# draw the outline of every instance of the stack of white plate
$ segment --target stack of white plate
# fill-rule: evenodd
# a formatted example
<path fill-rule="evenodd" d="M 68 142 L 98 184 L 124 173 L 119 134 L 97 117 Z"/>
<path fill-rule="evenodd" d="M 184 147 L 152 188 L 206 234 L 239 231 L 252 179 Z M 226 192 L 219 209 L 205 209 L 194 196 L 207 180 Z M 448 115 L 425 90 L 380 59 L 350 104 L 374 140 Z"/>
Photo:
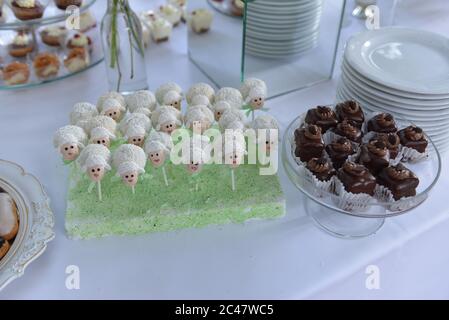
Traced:
<path fill-rule="evenodd" d="M 346 45 L 342 68 L 342 73 L 338 88 L 337 99 L 342 100 L 354 99 L 360 102 L 364 108 L 374 112 L 378 111 L 391 113 L 410 121 L 424 130 L 432 139 L 441 153 L 449 150 L 449 39 L 438 34 L 425 31 L 405 28 L 384 28 L 377 30 L 364 32 L 351 38 Z"/>
<path fill-rule="evenodd" d="M 319 28 L 322 10 L 323 0 L 258 0 L 248 3 L 246 31 L 246 51 L 253 55 L 266 58 L 280 58 L 297 55 L 316 46 L 318 41 Z"/>

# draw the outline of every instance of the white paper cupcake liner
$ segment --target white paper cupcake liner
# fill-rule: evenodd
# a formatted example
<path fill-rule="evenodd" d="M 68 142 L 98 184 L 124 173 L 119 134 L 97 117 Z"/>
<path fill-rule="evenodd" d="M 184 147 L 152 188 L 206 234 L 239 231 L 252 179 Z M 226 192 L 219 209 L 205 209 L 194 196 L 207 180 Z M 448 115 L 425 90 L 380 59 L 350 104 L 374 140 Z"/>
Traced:
<path fill-rule="evenodd" d="M 322 181 L 316 178 L 316 177 L 307 167 L 303 166 L 302 165 L 301 169 L 304 175 L 305 180 L 307 181 L 308 185 L 310 185 L 309 191 L 316 196 L 321 198 L 325 196 L 329 193 L 333 193 L 334 191 L 334 177 L 327 181 Z"/>
<path fill-rule="evenodd" d="M 342 182 L 338 178 L 334 178 L 335 194 L 339 197 L 334 197 L 334 201 L 337 207 L 343 210 L 351 212 L 364 212 L 368 210 L 371 202 L 375 198 L 367 194 L 356 194 L 346 191 Z"/>
<path fill-rule="evenodd" d="M 395 201 L 393 194 L 387 187 L 377 184 L 375 190 L 375 198 L 379 201 L 385 203 L 389 203 L 386 205 L 386 209 L 392 212 L 399 212 L 407 210 L 412 208 L 416 206 L 420 201 L 415 197 L 405 197 Z"/>
<path fill-rule="evenodd" d="M 427 159 L 429 156 L 428 152 L 426 150 L 423 154 L 414 149 L 404 146 L 403 145 L 401 149 L 402 153 L 402 160 L 403 162 L 407 162 L 416 163 Z"/>

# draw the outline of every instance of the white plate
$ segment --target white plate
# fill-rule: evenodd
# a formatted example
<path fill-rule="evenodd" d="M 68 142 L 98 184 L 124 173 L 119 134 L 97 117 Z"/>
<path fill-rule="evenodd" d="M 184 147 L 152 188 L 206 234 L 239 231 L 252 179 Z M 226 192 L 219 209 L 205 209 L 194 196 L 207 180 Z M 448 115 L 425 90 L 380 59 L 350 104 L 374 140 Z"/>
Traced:
<path fill-rule="evenodd" d="M 427 127 L 440 127 L 443 129 L 449 126 L 449 118 L 440 118 L 442 119 L 434 118 L 424 118 L 421 116 L 412 115 L 410 112 L 401 110 L 397 108 L 387 106 L 382 103 L 377 103 L 376 101 L 368 100 L 364 96 L 359 93 L 354 91 L 352 88 L 348 88 L 343 82 L 340 82 L 339 85 L 344 92 L 350 96 L 352 96 L 361 103 L 378 109 L 382 109 L 383 111 L 396 113 L 401 115 L 411 121 L 418 123 Z"/>
<path fill-rule="evenodd" d="M 391 95 L 403 98 L 413 99 L 420 100 L 430 100 L 428 101 L 437 100 L 444 100 L 449 99 L 449 95 L 441 95 L 443 94 L 435 95 L 423 94 L 403 91 L 394 89 L 383 85 L 368 79 L 359 73 L 353 68 L 350 66 L 348 62 L 344 60 L 343 63 L 344 68 L 360 81 L 369 86 L 375 89 Z"/>
<path fill-rule="evenodd" d="M 285 40 L 279 40 L 261 39 L 253 37 L 247 35 L 246 40 L 246 42 L 254 44 L 257 44 L 261 46 L 293 46 L 302 44 L 318 38 L 319 30 L 314 31 L 314 32 L 297 39 Z"/>
<path fill-rule="evenodd" d="M 268 25 L 265 21 L 265 23 L 254 21 L 248 21 L 246 26 L 247 30 L 251 30 L 257 32 L 262 32 L 272 34 L 276 34 L 295 33 L 316 28 L 320 25 L 320 20 L 318 17 L 317 19 L 296 24 L 284 26 L 274 25 Z"/>
<path fill-rule="evenodd" d="M 439 100 L 425 100 L 406 98 L 389 94 L 382 91 L 376 89 L 368 85 L 361 81 L 357 76 L 353 75 L 343 64 L 342 69 L 342 74 L 344 74 L 352 87 L 355 87 L 369 95 L 377 98 L 381 98 L 398 105 L 401 108 L 413 110 L 419 110 L 428 112 L 430 110 L 440 111 L 442 112 L 446 111 L 449 112 L 449 99 Z"/>
<path fill-rule="evenodd" d="M 255 1 L 257 2 L 250 2 L 248 5 L 248 12 L 251 13 L 256 12 L 266 14 L 264 13 L 271 14 L 286 14 L 290 15 L 300 13 L 306 13 L 317 9 L 322 7 L 322 1 L 314 1 L 302 2 L 291 4 L 275 2 L 270 3 L 266 3 Z"/>
<path fill-rule="evenodd" d="M 288 23 L 296 23 L 310 20 L 320 16 L 322 12 L 322 8 L 319 7 L 313 10 L 290 15 L 284 14 L 262 13 L 258 12 L 248 11 L 247 18 L 250 22 L 253 19 L 257 19 L 260 21 L 266 20 L 270 24 L 274 23 L 275 24 L 279 23 L 283 24 Z"/>
<path fill-rule="evenodd" d="M 249 48 L 246 48 L 246 52 L 255 56 L 263 58 L 274 59 L 285 59 L 294 58 L 316 47 L 317 44 L 312 44 L 310 47 L 306 47 L 294 53 L 273 53 L 264 51 L 260 51 Z"/>
<path fill-rule="evenodd" d="M 346 45 L 345 57 L 352 67 L 368 78 L 395 89 L 426 94 L 449 94 L 449 39 L 440 35 L 426 31 L 403 28 L 383 28 L 361 33 L 351 38 Z"/>
<path fill-rule="evenodd" d="M 309 49 L 314 47 L 318 44 L 316 42 L 312 42 L 312 43 L 293 49 L 278 50 L 274 50 L 260 49 L 256 47 L 253 47 L 249 45 L 246 46 L 246 50 L 250 52 L 255 52 L 263 54 L 266 54 L 274 56 L 278 56 L 296 54 L 304 52 L 305 50 L 309 50 Z"/>
<path fill-rule="evenodd" d="M 42 186 L 35 177 L 27 173 L 18 165 L 4 160 L 0 160 L 0 187 L 9 194 L 14 199 L 17 204 L 20 222 L 19 231 L 9 251 L 6 255 L 0 262 L 0 290 L 15 279 L 23 275 L 25 270 L 28 265 L 42 254 L 47 247 L 47 243 L 54 238 L 54 217 L 50 207 L 49 200 Z"/>

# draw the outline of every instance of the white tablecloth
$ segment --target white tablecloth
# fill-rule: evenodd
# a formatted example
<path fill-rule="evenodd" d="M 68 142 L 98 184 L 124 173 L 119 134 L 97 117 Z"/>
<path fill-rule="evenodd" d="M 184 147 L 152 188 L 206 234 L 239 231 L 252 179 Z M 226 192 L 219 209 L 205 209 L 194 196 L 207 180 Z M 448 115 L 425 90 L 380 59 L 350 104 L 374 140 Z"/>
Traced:
<path fill-rule="evenodd" d="M 303 207 L 304 198 L 290 183 L 281 169 L 280 176 L 287 199 L 287 217 L 278 220 L 254 222 L 240 225 L 213 226 L 197 230 L 187 230 L 130 237 L 115 237 L 85 241 L 70 241 L 64 233 L 64 220 L 67 173 L 53 149 L 51 138 L 54 130 L 67 123 L 70 107 L 79 100 L 94 101 L 106 88 L 104 65 L 99 65 L 93 69 L 70 79 L 39 88 L 15 92 L 0 92 L 0 157 L 20 164 L 40 179 L 52 200 L 52 207 L 56 216 L 56 238 L 41 257 L 29 266 L 24 276 L 10 284 L 0 295 L 0 299 L 34 299 L 57 298 L 67 299 L 110 298 L 190 298 L 399 298 L 449 298 L 449 279 L 446 274 L 449 264 L 449 253 L 446 245 L 449 240 L 449 218 L 446 199 L 449 186 L 449 172 L 445 166 L 439 183 L 426 203 L 406 215 L 388 220 L 383 228 L 374 236 L 352 241 L 334 238 L 317 229 L 305 215 Z M 171 42 L 150 48 L 148 56 L 150 85 L 152 89 L 164 82 L 174 80 L 186 88 L 195 82 L 208 80 L 188 60 L 186 53 L 185 29 L 177 28 Z M 272 100 L 269 104 L 284 128 L 293 116 L 317 104 L 332 103 L 335 95 L 336 79 L 314 87 Z M 433 1 L 405 0 L 409 10 L 399 13 L 397 22 L 444 33 L 448 28 L 449 24 L 446 20 L 449 9 L 448 1 Z M 377 265 L 380 271 L 380 290 L 368 290 L 365 285 L 366 277 L 365 270 L 368 265 Z M 65 285 L 66 269 L 71 264 L 80 268 L 80 290 L 68 290 Z M 346 14 L 344 37 L 361 28 L 363 24 Z M 105 9 L 101 0 L 95 9 L 99 15 Z M 140 5 L 144 1 L 132 1 L 133 5 Z"/>

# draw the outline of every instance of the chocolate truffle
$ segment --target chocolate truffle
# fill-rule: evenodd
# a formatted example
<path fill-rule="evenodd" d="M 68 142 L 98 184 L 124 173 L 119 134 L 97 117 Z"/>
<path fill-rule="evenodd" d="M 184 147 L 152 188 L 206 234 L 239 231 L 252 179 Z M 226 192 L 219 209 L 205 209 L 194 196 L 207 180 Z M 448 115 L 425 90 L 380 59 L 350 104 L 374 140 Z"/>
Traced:
<path fill-rule="evenodd" d="M 358 194 L 362 193 L 367 194 L 373 196 L 376 184 L 376 179 L 369 171 L 365 166 L 351 162 L 347 161 L 343 165 L 338 171 L 337 175 L 339 179 L 343 184 L 346 191 L 351 193 Z"/>
<path fill-rule="evenodd" d="M 402 164 L 397 165 L 388 167 L 382 170 L 378 176 L 378 183 L 384 186 L 389 189 L 392 193 L 395 200 L 398 200 L 404 197 L 410 197 L 416 195 L 416 189 L 419 184 L 419 180 L 416 175 Z"/>
<path fill-rule="evenodd" d="M 371 131 L 381 133 L 390 133 L 397 132 L 397 129 L 394 117 L 391 114 L 387 113 L 380 113 L 368 121 L 368 128 L 367 128 L 369 132 Z"/>
<path fill-rule="evenodd" d="M 336 112 L 337 118 L 340 122 L 346 120 L 347 120 L 353 125 L 361 129 L 365 119 L 363 111 L 359 103 L 353 100 L 350 100 L 337 104 L 336 108 Z"/>
<path fill-rule="evenodd" d="M 414 149 L 421 153 L 425 152 L 428 145 L 428 142 L 426 138 L 422 129 L 414 126 L 410 126 L 404 129 L 403 129 L 398 132 L 401 144 L 406 147 Z"/>
<path fill-rule="evenodd" d="M 395 133 L 381 134 L 383 133 L 379 134 L 378 134 L 376 138 L 380 140 L 384 141 L 390 153 L 390 158 L 395 160 L 399 152 L 400 140 L 399 136 Z"/>
<path fill-rule="evenodd" d="M 313 158 L 319 158 L 322 156 L 324 149 L 324 144 L 321 132 L 321 128 L 315 125 L 306 125 L 306 127 L 295 130 L 295 140 L 296 146 L 295 155 L 300 158 L 301 161 L 306 162 Z"/>
<path fill-rule="evenodd" d="M 350 140 L 357 143 L 361 143 L 363 134 L 362 133 L 360 129 L 351 124 L 348 120 L 345 120 L 340 123 L 333 129 L 331 130 L 336 134 L 345 137 Z"/>
<path fill-rule="evenodd" d="M 315 108 L 308 110 L 307 115 L 306 113 L 305 123 L 319 126 L 322 130 L 322 133 L 324 133 L 331 128 L 335 127 L 338 123 L 336 115 L 332 109 L 328 107 L 324 106 L 319 106 Z"/>
<path fill-rule="evenodd" d="M 355 151 L 352 145 L 351 141 L 346 138 L 342 137 L 334 141 L 330 144 L 326 146 L 326 150 L 333 163 L 333 167 L 338 170 L 348 158 L 351 155 L 355 153 Z"/>
<path fill-rule="evenodd" d="M 389 166 L 390 154 L 386 144 L 383 140 L 376 139 L 372 139 L 369 143 L 362 146 L 361 148 L 360 155 L 358 161 L 361 164 L 367 167 L 373 174 L 377 174 L 383 169 Z"/>
<path fill-rule="evenodd" d="M 322 157 L 320 158 L 313 158 L 309 160 L 306 166 L 309 171 L 311 171 L 316 178 L 321 181 L 328 181 L 330 180 L 332 176 L 336 175 L 336 172 L 327 158 Z"/>

